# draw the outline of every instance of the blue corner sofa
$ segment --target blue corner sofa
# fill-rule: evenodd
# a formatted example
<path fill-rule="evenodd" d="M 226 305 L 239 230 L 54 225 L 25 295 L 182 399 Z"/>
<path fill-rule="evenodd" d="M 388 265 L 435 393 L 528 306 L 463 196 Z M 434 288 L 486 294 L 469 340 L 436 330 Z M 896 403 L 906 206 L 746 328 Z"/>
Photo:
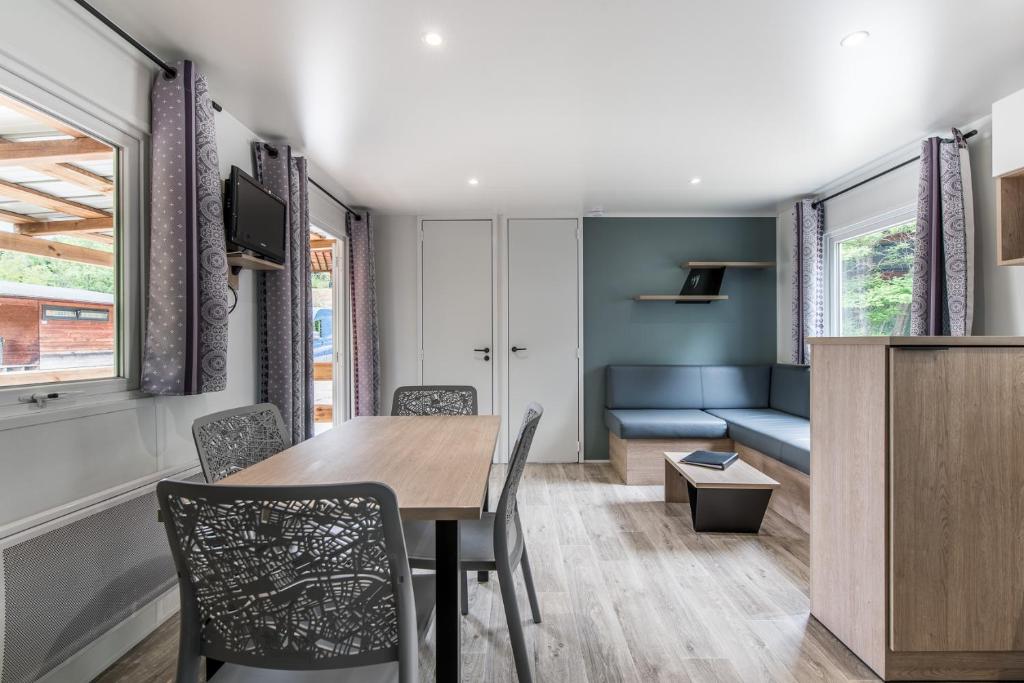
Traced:
<path fill-rule="evenodd" d="M 745 366 L 641 365 L 610 365 L 606 367 L 605 423 L 609 431 L 610 460 L 626 484 L 664 484 L 664 451 L 682 451 L 700 449 L 733 449 L 741 452 L 741 458 L 781 482 L 784 488 L 795 488 L 801 509 L 809 489 L 810 439 L 810 374 L 808 366 L 776 364 Z M 804 518 L 802 509 L 793 516 Z M 777 498 L 787 498 L 784 489 Z"/>

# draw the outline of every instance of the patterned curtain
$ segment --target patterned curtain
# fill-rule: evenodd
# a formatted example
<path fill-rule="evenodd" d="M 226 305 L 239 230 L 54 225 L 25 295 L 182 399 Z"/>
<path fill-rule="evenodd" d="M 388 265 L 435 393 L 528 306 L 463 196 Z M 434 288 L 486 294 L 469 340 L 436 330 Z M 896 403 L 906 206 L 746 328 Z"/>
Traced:
<path fill-rule="evenodd" d="M 146 335 L 143 353 L 142 389 L 154 395 L 189 395 L 223 390 L 226 386 L 228 315 L 227 273 L 221 191 L 214 116 L 205 78 L 197 71 L 191 61 L 178 62 L 176 78 L 168 79 L 162 72 L 156 77 L 152 92 L 152 156 Z"/>
<path fill-rule="evenodd" d="M 262 271 L 257 274 L 257 339 L 260 368 L 260 402 L 268 402 L 278 406 L 294 444 L 313 436 L 313 372 L 311 267 L 307 172 L 305 159 L 292 156 L 290 146 L 280 144 L 274 153 L 261 142 L 253 142 L 254 174 L 257 180 L 288 203 L 288 233 L 285 269 L 278 271 Z"/>
<path fill-rule="evenodd" d="M 809 198 L 796 203 L 795 209 L 794 270 L 792 309 L 792 363 L 807 364 L 810 358 L 810 348 L 807 338 L 824 334 L 824 254 L 823 239 L 825 222 L 823 204 L 815 205 Z"/>
<path fill-rule="evenodd" d="M 350 292 L 352 328 L 354 407 L 355 416 L 380 415 L 381 389 L 378 328 L 375 287 L 374 240 L 369 214 L 354 215 L 348 212 L 346 219 L 346 225 L 349 247 Z"/>
<path fill-rule="evenodd" d="M 973 318 L 974 260 L 974 218 L 969 153 L 961 132 L 955 129 L 951 140 L 934 137 L 925 139 L 922 143 L 917 219 L 914 246 L 911 316 L 911 334 L 918 336 L 944 335 L 967 336 L 971 334 Z"/>

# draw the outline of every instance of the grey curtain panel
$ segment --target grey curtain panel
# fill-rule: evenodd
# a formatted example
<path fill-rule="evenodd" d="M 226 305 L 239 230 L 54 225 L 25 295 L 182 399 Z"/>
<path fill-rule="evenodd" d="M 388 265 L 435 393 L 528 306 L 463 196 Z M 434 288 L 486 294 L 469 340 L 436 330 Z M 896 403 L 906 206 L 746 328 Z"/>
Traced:
<path fill-rule="evenodd" d="M 146 332 L 143 354 L 142 389 L 154 395 L 189 395 L 226 389 L 228 318 L 227 270 L 221 188 L 214 118 L 206 81 L 189 60 L 177 64 L 178 75 L 170 80 L 162 73 L 156 77 L 152 93 L 152 158 Z"/>
<path fill-rule="evenodd" d="M 969 152 L 961 132 L 954 129 L 951 141 L 936 137 L 927 138 L 922 142 L 917 219 L 914 247 L 911 314 L 911 334 L 965 336 L 971 335 L 973 318 L 974 262 L 974 217 Z"/>
<path fill-rule="evenodd" d="M 381 388 L 378 325 L 376 302 L 373 231 L 368 213 L 363 213 L 360 221 L 351 213 L 347 213 L 346 226 L 349 248 L 350 291 L 352 327 L 354 410 L 356 416 L 380 414 Z"/>
<path fill-rule="evenodd" d="M 814 205 L 811 199 L 796 202 L 794 228 L 794 267 L 792 309 L 792 363 L 802 364 L 809 363 L 810 349 L 807 339 L 812 336 L 824 335 L 824 204 Z"/>
<path fill-rule="evenodd" d="M 280 411 L 294 444 L 313 436 L 313 372 L 311 268 L 307 170 L 306 159 L 292 156 L 290 146 L 278 145 L 276 155 L 267 150 L 261 142 L 253 142 L 254 177 L 272 192 L 288 201 L 288 227 L 286 245 L 286 268 L 279 271 L 262 271 L 257 273 L 257 341 L 259 357 L 259 402 L 275 404 Z"/>

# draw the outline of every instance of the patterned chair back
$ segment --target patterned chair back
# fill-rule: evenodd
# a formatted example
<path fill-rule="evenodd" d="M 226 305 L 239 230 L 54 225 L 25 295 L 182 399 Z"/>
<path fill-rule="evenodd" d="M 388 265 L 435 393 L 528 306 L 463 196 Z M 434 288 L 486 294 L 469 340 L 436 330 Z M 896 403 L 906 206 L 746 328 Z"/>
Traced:
<path fill-rule="evenodd" d="M 380 483 L 359 483 L 318 486 L 228 486 L 165 480 L 158 484 L 157 493 L 179 579 L 182 614 L 181 646 L 186 667 L 202 654 L 231 664 L 274 669 L 339 669 L 398 661 L 401 681 L 417 681 L 417 626 L 412 584 L 396 496 L 390 488 Z"/>
<path fill-rule="evenodd" d="M 395 416 L 465 415 L 476 415 L 478 410 L 477 390 L 471 386 L 441 385 L 425 385 L 423 386 L 402 386 L 395 390 L 391 414 Z"/>
<path fill-rule="evenodd" d="M 278 408 L 274 404 L 265 403 L 220 412 L 202 417 L 194 421 L 192 430 L 203 472 L 207 482 L 214 483 L 233 473 L 246 468 L 290 447 L 291 441 Z"/>
<path fill-rule="evenodd" d="M 527 407 L 518 435 L 509 460 L 508 470 L 496 511 L 496 521 L 494 525 L 494 541 L 496 558 L 500 561 L 507 559 L 511 567 L 516 567 L 521 556 L 524 543 L 522 528 L 518 513 L 517 492 L 528 458 L 536 430 L 544 410 L 539 404 L 532 402 Z"/>

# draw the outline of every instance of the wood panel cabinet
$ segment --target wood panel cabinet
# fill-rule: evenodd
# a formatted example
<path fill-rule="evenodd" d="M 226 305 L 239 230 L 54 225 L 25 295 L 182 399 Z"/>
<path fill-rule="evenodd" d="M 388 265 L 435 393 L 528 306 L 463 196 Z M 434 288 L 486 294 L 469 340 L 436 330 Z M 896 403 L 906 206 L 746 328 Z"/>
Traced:
<path fill-rule="evenodd" d="M 811 613 L 886 680 L 1013 680 L 1024 678 L 1024 338 L 831 338 L 812 340 Z"/>
<path fill-rule="evenodd" d="M 999 265 L 1024 265 L 1024 122 L 1024 89 L 992 104 L 992 153 L 993 175 L 997 180 L 997 261 Z"/>

